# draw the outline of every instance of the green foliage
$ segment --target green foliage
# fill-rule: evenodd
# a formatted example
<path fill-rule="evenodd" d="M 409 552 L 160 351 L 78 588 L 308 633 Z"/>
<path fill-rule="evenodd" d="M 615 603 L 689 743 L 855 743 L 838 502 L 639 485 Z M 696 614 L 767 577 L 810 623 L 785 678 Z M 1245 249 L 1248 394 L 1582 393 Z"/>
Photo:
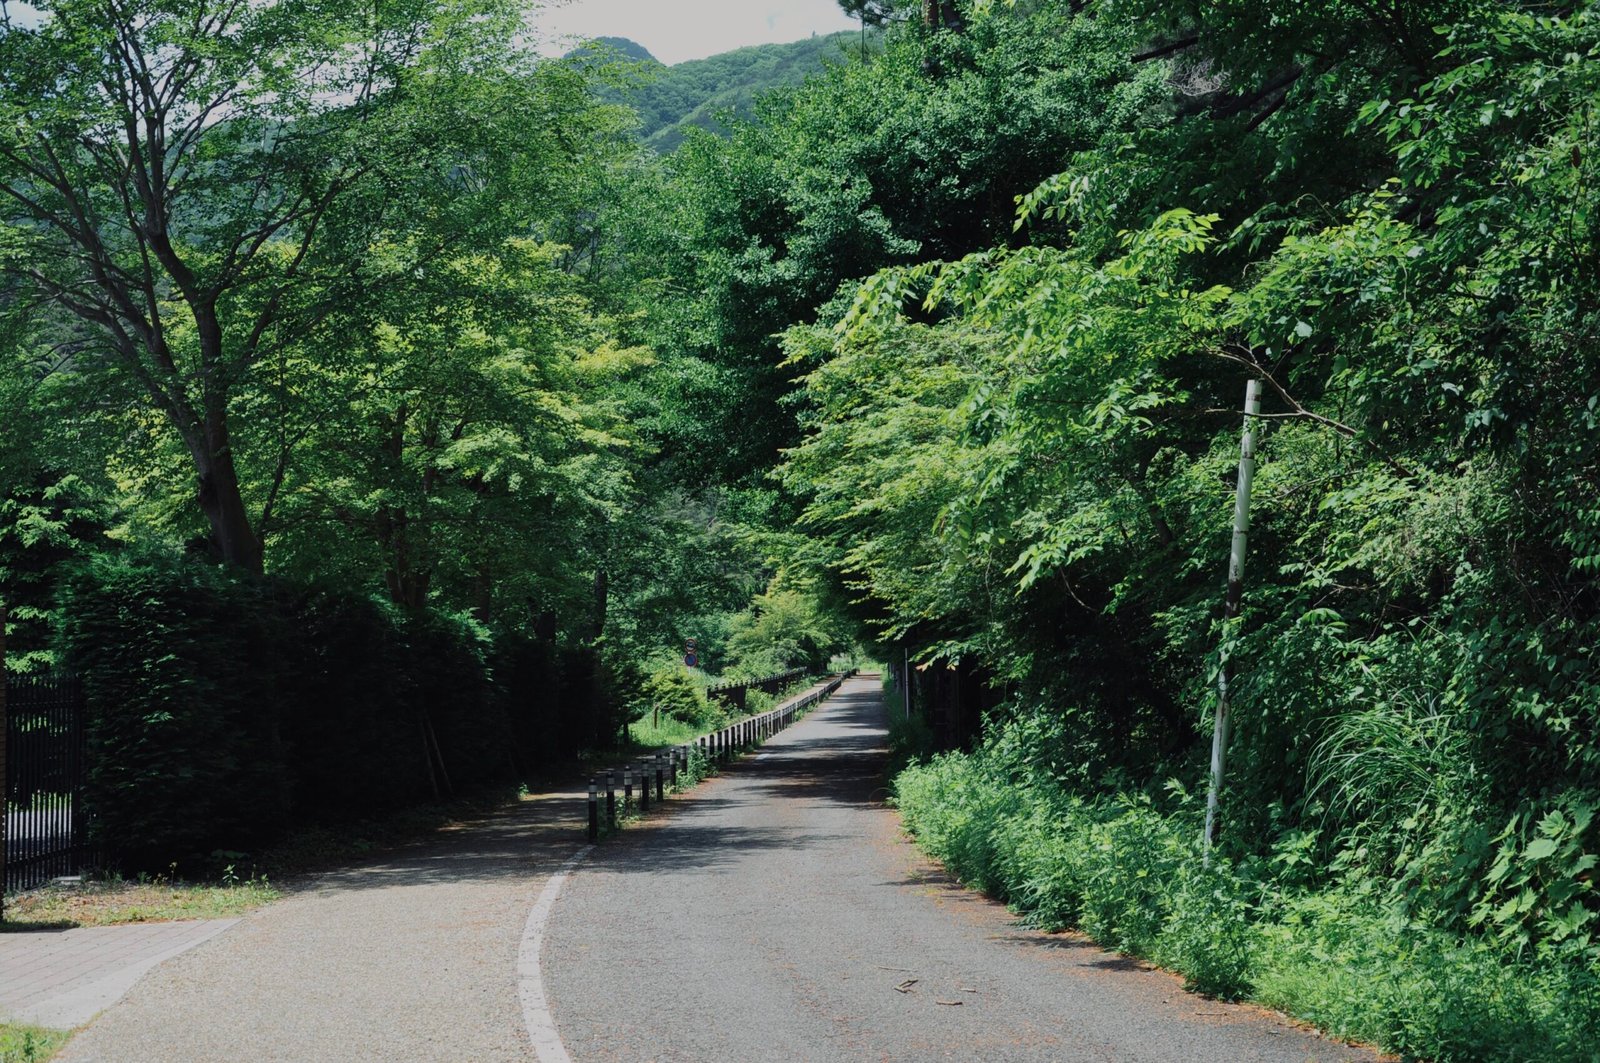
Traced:
<path fill-rule="evenodd" d="M 1087 800 L 1061 787 L 1037 741 L 1043 733 L 1024 716 L 997 728 L 974 754 L 943 754 L 898 775 L 894 787 L 903 818 L 920 844 L 966 881 L 1005 900 L 1039 927 L 1080 927 L 1101 942 L 1177 969 L 1195 990 L 1227 998 L 1248 997 L 1310 1019 L 1339 1036 L 1371 1041 L 1402 1053 L 1446 1060 L 1588 1058 L 1600 1025 L 1594 990 L 1600 983 L 1600 964 L 1561 953 L 1523 960 L 1482 937 L 1450 935 L 1416 920 L 1372 881 L 1357 874 L 1330 888 L 1307 890 L 1296 881 L 1302 846 L 1285 835 L 1275 861 L 1200 865 L 1195 810 L 1181 793 L 1161 800 L 1117 794 Z M 1564 819 L 1542 836 L 1576 825 Z"/>
<path fill-rule="evenodd" d="M 658 712 L 703 730 L 717 722 L 721 714 L 706 695 L 704 689 L 683 665 L 670 665 L 652 672 L 645 688 L 645 697 L 636 710 L 640 717 Z"/>
<path fill-rule="evenodd" d="M 921 713 L 914 713 L 908 717 L 899 711 L 891 694 L 886 691 L 885 700 L 891 714 L 888 733 L 888 775 L 892 778 L 913 764 L 919 764 L 930 758 L 936 748 L 934 730 Z"/>
<path fill-rule="evenodd" d="M 728 645 L 735 665 L 724 674 L 731 678 L 758 678 L 799 667 L 813 673 L 823 672 L 830 657 L 843 646 L 844 640 L 814 597 L 794 588 L 775 584 L 764 594 L 757 596 L 746 611 L 733 618 L 728 638 Z"/>
<path fill-rule="evenodd" d="M 1407 922 L 1400 913 L 1376 905 L 1359 890 L 1297 897 L 1286 903 L 1278 920 L 1264 928 L 1256 977 L 1256 998 L 1265 1004 L 1299 1014 L 1338 1035 L 1375 1042 L 1405 1054 L 1443 1060 L 1590 1058 L 1600 1026 L 1595 994 L 1600 974 L 1594 967 L 1546 962 L 1519 964 L 1480 940 L 1462 939 Z"/>
<path fill-rule="evenodd" d="M 1143 124 L 1159 105 L 1157 72 L 1134 70 L 1126 60 L 1134 41 L 1125 29 L 1070 16 L 1070 3 L 1052 0 L 1027 18 L 989 18 L 955 41 L 940 43 L 919 34 L 892 34 L 875 60 L 832 67 L 800 88 L 771 94 L 759 102 L 751 121 L 735 123 L 727 138 L 693 134 L 665 161 L 660 179 L 621 209 L 638 265 L 651 268 L 633 294 L 647 298 L 646 329 L 663 362 L 664 405 L 676 414 L 660 421 L 666 453 L 692 477 L 753 485 L 795 438 L 793 370 L 784 368 L 778 335 L 794 324 L 833 320 L 841 286 L 916 255 L 965 255 L 1010 232 L 1012 198 L 1047 177 L 1076 152 L 1092 148 L 1113 129 Z M 924 69 L 935 51 L 949 46 L 946 77 L 930 79 Z"/>
<path fill-rule="evenodd" d="M 803 571 L 848 589 L 855 614 L 880 639 L 913 639 L 925 660 L 978 660 L 1010 687 L 1019 718 L 992 734 L 976 768 L 936 761 L 907 775 L 923 838 L 965 875 L 1054 924 L 1069 923 L 1175 964 L 1217 993 L 1261 988 L 1263 940 L 1216 931 L 1224 912 L 1271 924 L 1288 894 L 1353 896 L 1429 944 L 1382 975 L 1430 999 L 1379 1005 L 1381 1037 L 1423 1055 L 1463 1054 L 1469 1039 L 1442 1001 L 1493 962 L 1518 965 L 1518 993 L 1549 996 L 1525 1030 L 1509 1005 L 1485 1003 L 1482 1036 L 1517 1056 L 1577 1043 L 1585 1021 L 1549 1018 L 1594 968 L 1594 873 L 1596 625 L 1589 503 L 1596 471 L 1597 313 L 1593 115 L 1600 22 L 1588 7 L 1554 19 L 1525 5 L 1418 4 L 1380 26 L 1365 5 L 1260 5 L 1138 4 L 1095 12 L 1096 34 L 1137 31 L 1165 74 L 1166 112 L 1131 109 L 1059 173 L 1017 193 L 1016 234 L 988 248 L 890 268 L 855 287 L 834 328 L 795 326 L 784 341 L 806 377 L 805 441 L 787 453 L 783 482 L 805 501 Z M 1222 657 L 1229 662 L 1234 735 L 1223 802 L 1222 887 L 1190 875 L 1188 807 L 1147 810 L 1134 797 L 1168 776 L 1195 785 Z M 1244 379 L 1266 380 L 1243 618 L 1224 627 L 1219 614 Z M 1147 103 L 1152 89 L 1109 63 L 1105 70 Z M 1027 20 L 1035 14 L 995 5 L 983 18 Z"/>
<path fill-rule="evenodd" d="M 6 1022 L 0 1024 L 0 1063 L 40 1063 L 51 1058 L 71 1036 L 70 1032 L 51 1029 L 27 1024 Z"/>

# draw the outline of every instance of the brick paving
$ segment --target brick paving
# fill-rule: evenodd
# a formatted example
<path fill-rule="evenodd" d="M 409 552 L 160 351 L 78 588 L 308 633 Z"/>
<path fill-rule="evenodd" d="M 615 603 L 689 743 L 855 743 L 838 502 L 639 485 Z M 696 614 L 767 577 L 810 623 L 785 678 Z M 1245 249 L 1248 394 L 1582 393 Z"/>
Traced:
<path fill-rule="evenodd" d="M 84 1024 L 123 995 L 140 977 L 158 964 L 205 941 L 238 922 L 237 918 L 0 933 L 0 1019 L 67 1030 Z"/>

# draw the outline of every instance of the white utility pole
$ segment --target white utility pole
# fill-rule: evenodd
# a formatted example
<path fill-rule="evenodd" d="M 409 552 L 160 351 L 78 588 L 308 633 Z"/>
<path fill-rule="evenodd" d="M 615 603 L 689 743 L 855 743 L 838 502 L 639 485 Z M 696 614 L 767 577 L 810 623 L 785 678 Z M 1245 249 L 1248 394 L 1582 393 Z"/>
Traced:
<path fill-rule="evenodd" d="M 1216 819 L 1224 776 L 1224 764 L 1229 735 L 1229 664 L 1230 628 L 1239 615 L 1242 596 L 1242 585 L 1248 538 L 1251 491 L 1255 467 L 1255 420 L 1260 410 L 1260 381 L 1252 379 L 1247 384 L 1230 556 L 1225 597 L 1224 626 L 1218 674 L 1218 695 L 1211 754 L 1211 768 L 1203 837 L 1203 860 L 1208 867 L 1215 834 Z"/>
<path fill-rule="evenodd" d="M 908 721 L 910 714 L 910 690 L 911 678 L 909 666 L 909 647 L 903 647 L 903 667 L 902 671 L 903 689 L 904 718 Z"/>

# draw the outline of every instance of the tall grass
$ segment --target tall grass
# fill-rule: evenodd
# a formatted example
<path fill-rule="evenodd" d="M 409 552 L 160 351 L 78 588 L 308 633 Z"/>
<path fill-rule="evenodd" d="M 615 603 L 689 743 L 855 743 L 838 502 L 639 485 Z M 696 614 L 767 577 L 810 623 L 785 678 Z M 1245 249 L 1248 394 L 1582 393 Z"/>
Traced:
<path fill-rule="evenodd" d="M 657 722 L 651 714 L 630 724 L 628 728 L 628 735 L 631 745 L 638 750 L 652 750 L 691 743 L 708 730 L 703 725 L 684 721 L 663 713 Z"/>
<path fill-rule="evenodd" d="M 1198 851 L 1199 803 L 1176 787 L 1163 794 L 1076 795 L 1064 789 L 1053 774 L 1020 758 L 1022 722 L 1000 727 L 976 753 L 942 755 L 900 772 L 894 786 L 904 822 L 922 847 L 964 881 L 1005 901 L 1036 927 L 1080 929 L 1106 945 L 1182 972 L 1191 988 L 1224 998 L 1252 999 L 1314 1022 L 1339 1036 L 1368 1041 L 1409 1056 L 1440 1060 L 1600 1060 L 1600 965 L 1580 949 L 1514 953 L 1487 935 L 1453 930 L 1372 874 L 1361 860 L 1345 861 L 1342 874 L 1307 876 L 1307 835 L 1288 832 L 1269 857 L 1202 865 Z M 1410 777 L 1421 796 L 1431 783 L 1410 764 L 1384 763 L 1382 754 L 1359 763 L 1365 779 Z M 1351 731 L 1327 746 L 1327 758 L 1354 748 Z M 1403 728 L 1438 729 L 1447 724 L 1421 716 L 1402 723 Z"/>

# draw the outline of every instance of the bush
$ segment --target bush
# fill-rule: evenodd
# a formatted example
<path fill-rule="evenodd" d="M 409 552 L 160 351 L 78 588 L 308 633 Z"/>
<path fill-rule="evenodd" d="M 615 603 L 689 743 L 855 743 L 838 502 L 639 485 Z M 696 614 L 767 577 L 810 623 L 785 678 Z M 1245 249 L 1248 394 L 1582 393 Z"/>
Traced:
<path fill-rule="evenodd" d="M 87 701 L 91 762 L 85 796 L 96 836 L 133 868 L 157 868 L 220 848 L 246 848 L 273 835 L 287 818 L 294 786 L 285 769 L 278 681 L 289 665 L 283 654 L 292 635 L 261 588 L 200 566 L 144 564 L 100 558 L 69 584 L 64 605 L 66 654 L 70 667 L 81 674 Z"/>
<path fill-rule="evenodd" d="M 672 665 L 652 672 L 644 687 L 644 695 L 639 704 L 637 716 L 641 717 L 655 710 L 695 727 L 710 727 L 722 721 L 724 715 L 717 706 L 713 705 L 703 689 L 682 666 Z"/>
<path fill-rule="evenodd" d="M 1433 925 L 1351 860 L 1347 878 L 1308 886 L 1290 858 L 1306 840 L 1303 834 L 1286 838 L 1276 863 L 1231 864 L 1219 850 L 1208 869 L 1200 859 L 1198 811 L 1181 795 L 1165 808 L 1147 794 L 1069 794 L 1041 764 L 1052 748 L 1050 725 L 1027 717 L 996 725 L 975 753 L 939 755 L 896 776 L 895 790 L 905 824 L 922 847 L 964 881 L 1007 902 L 1033 925 L 1052 930 L 1076 926 L 1108 946 L 1152 959 L 1183 974 L 1192 989 L 1224 998 L 1249 997 L 1315 1022 L 1339 1036 L 1371 1041 L 1405 1054 L 1444 1060 L 1499 1059 L 1600 1059 L 1600 967 L 1582 936 L 1521 958 L 1488 935 L 1459 935 Z"/>

